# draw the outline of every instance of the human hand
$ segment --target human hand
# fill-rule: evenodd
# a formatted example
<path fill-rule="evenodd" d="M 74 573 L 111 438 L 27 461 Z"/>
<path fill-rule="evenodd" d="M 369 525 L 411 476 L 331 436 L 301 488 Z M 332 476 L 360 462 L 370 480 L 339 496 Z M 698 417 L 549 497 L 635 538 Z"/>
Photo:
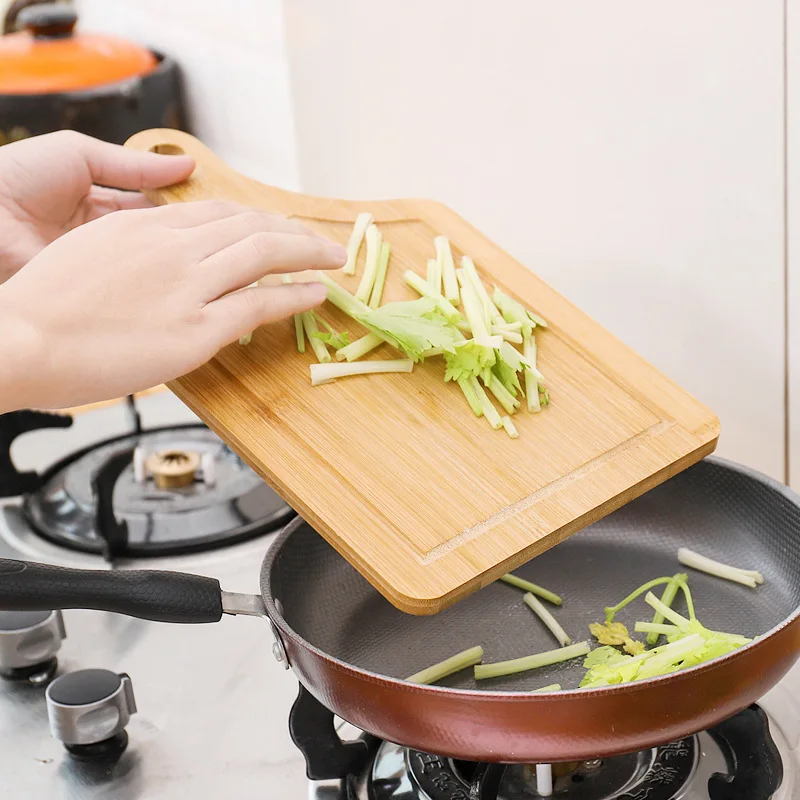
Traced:
<path fill-rule="evenodd" d="M 119 397 L 163 383 L 191 371 L 213 357 L 219 349 L 262 325 L 320 305 L 326 297 L 325 287 L 319 283 L 248 287 L 267 274 L 342 267 L 346 259 L 346 249 L 308 231 L 301 224 L 229 203 L 209 201 L 118 212 L 76 228 L 48 246 L 0 288 L 0 359 L 4 372 L 0 388 L 0 413 L 21 408 L 61 408 Z"/>
<path fill-rule="evenodd" d="M 7 279 L 58 237 L 80 225 L 120 209 L 146 208 L 152 205 L 137 190 L 171 185 L 188 177 L 195 165 L 188 156 L 170 156 L 144 153 L 108 143 L 70 131 L 62 131 L 20 141 L 0 147 L 0 283 Z"/>

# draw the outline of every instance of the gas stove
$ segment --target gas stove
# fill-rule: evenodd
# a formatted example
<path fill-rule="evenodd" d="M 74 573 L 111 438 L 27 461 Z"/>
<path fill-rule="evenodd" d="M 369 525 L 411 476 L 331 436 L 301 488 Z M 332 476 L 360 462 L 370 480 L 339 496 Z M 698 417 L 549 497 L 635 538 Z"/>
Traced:
<path fill-rule="evenodd" d="M 175 798 L 308 798 L 312 800 L 524 800 L 546 796 L 570 800 L 693 800 L 800 800 L 800 666 L 756 706 L 717 729 L 639 754 L 575 764 L 501 767 L 463 762 L 378 741 L 338 721 L 338 735 L 332 735 L 331 714 L 299 687 L 294 676 L 273 658 L 270 628 L 260 619 L 243 617 L 205 626 L 160 624 L 98 612 L 69 610 L 47 614 L 0 614 L 0 798 L 171 800 Z M 0 434 L 0 494 L 16 493 L 0 504 L 0 556 L 97 569 L 170 569 L 214 576 L 233 590 L 257 593 L 260 561 L 292 511 L 172 395 L 162 394 L 77 415 L 68 427 L 61 418 L 50 418 L 49 426 L 17 437 Z M 2 457 L 13 437 L 14 472 Z M 33 418 L 17 417 L 19 430 L 34 426 Z"/>

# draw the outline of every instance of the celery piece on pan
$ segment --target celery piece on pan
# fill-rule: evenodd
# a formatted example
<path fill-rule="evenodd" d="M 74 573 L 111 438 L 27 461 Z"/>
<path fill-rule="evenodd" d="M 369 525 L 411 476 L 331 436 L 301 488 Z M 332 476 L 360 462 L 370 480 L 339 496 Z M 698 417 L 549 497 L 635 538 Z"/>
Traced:
<path fill-rule="evenodd" d="M 738 582 L 751 588 L 764 583 L 764 579 L 760 572 L 731 566 L 701 555 L 687 548 L 680 548 L 678 552 L 678 559 L 682 565 L 734 582 Z"/>
<path fill-rule="evenodd" d="M 521 578 L 511 573 L 509 573 L 498 579 L 507 584 L 535 595 L 557 606 L 561 606 L 563 602 L 560 596 L 538 585 Z"/>
<path fill-rule="evenodd" d="M 475 679 L 479 680 L 500 677 L 556 664 L 586 655 L 591 651 L 588 642 L 581 642 L 554 650 L 507 661 L 488 664 L 481 664 L 474 667 Z"/>
<path fill-rule="evenodd" d="M 455 655 L 439 663 L 431 666 L 407 678 L 407 682 L 428 685 L 455 673 L 480 663 L 484 654 L 482 646 L 475 646 Z"/>
<path fill-rule="evenodd" d="M 572 644 L 569 636 L 555 618 L 544 606 L 538 598 L 533 594 L 529 592 L 523 596 L 523 602 L 534 612 L 553 635 L 562 647 Z"/>

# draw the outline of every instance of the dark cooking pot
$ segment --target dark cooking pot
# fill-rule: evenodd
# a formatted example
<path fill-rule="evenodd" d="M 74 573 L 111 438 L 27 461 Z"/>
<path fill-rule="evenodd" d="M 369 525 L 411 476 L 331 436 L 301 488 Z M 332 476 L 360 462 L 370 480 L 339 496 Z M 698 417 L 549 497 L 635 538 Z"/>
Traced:
<path fill-rule="evenodd" d="M 178 68 L 173 60 L 120 38 L 76 32 L 77 15 L 71 5 L 38 2 L 34 0 L 17 0 L 10 8 L 3 25 L 7 35 L 0 37 L 0 144 L 62 129 L 71 129 L 120 145 L 138 131 L 155 127 L 174 127 L 187 130 Z"/>

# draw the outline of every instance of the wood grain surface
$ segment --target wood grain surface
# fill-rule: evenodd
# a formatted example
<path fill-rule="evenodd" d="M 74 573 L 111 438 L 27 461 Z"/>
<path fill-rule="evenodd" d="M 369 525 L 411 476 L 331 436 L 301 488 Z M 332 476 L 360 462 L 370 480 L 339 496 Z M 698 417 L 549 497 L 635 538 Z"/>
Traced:
<path fill-rule="evenodd" d="M 150 194 L 159 204 L 221 198 L 297 218 L 336 241 L 346 243 L 357 212 L 370 211 L 393 250 L 384 300 L 414 298 L 400 278 L 406 268 L 423 274 L 437 234 L 449 236 L 455 257 L 471 255 L 485 284 L 495 285 L 549 320 L 549 329 L 537 333 L 540 369 L 546 376 L 551 402 L 539 415 L 520 410 L 513 418 L 520 437 L 514 440 L 474 416 L 455 383 L 444 383 L 442 359 L 429 359 L 412 373 L 355 377 L 316 387 L 310 386 L 311 353 L 297 354 L 291 320 L 259 329 L 248 346 L 232 344 L 201 368 L 168 386 L 400 610 L 415 614 L 433 614 L 540 553 L 712 452 L 720 431 L 717 417 L 444 205 L 426 200 L 355 202 L 310 197 L 262 185 L 231 170 L 195 138 L 172 130 L 137 133 L 127 145 L 144 150 L 191 153 L 198 165 L 188 182 Z M 322 316 L 355 338 L 365 332 L 326 304 Z M 355 277 L 334 276 L 353 292 L 365 262 L 363 247 Z M 385 344 L 369 357 L 394 359 L 399 355 Z"/>

